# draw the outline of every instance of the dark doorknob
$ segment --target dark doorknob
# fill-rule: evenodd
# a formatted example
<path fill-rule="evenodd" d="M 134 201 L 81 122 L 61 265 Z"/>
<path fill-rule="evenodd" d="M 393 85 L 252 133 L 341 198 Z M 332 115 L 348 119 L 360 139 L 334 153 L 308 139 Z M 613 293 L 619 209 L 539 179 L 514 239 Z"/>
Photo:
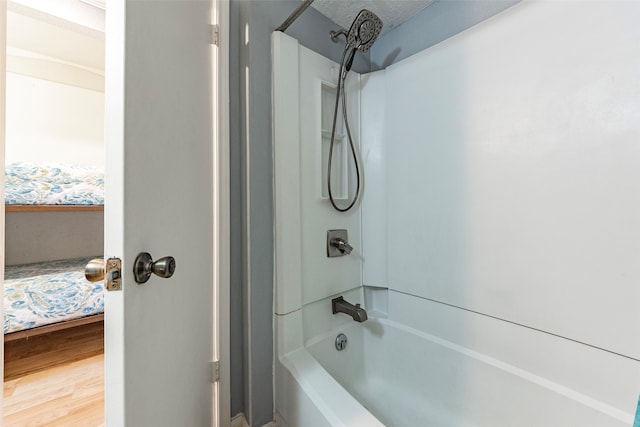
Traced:
<path fill-rule="evenodd" d="M 134 276 L 135 280 L 139 285 L 148 281 L 152 273 L 163 278 L 169 278 L 174 274 L 176 266 L 175 258 L 167 256 L 154 261 L 149 253 L 143 252 L 136 257 L 134 264 Z"/>

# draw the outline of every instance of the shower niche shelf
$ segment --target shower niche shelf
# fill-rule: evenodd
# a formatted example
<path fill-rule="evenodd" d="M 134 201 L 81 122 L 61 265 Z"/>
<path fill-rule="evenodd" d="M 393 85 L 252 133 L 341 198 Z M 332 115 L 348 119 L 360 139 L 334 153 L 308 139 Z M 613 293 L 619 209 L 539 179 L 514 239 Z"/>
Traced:
<path fill-rule="evenodd" d="M 328 200 L 328 167 L 330 147 L 337 88 L 333 84 L 321 83 L 321 154 L 320 158 L 321 182 L 321 197 Z M 344 122 L 340 109 L 337 116 L 336 130 L 334 141 L 332 160 L 331 183 L 332 192 L 334 199 L 344 200 L 348 198 L 349 178 L 348 161 L 348 146 L 347 137 L 344 131 Z M 341 110 L 342 106 L 340 103 L 339 107 Z"/>

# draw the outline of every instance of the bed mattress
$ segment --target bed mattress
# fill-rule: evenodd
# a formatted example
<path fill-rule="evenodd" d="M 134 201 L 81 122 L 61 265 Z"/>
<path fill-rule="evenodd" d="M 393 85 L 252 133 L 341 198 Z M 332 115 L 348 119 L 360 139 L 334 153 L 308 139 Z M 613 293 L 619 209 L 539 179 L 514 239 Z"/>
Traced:
<path fill-rule="evenodd" d="M 4 330 L 5 334 L 38 327 L 104 312 L 103 282 L 91 283 L 84 278 L 84 267 L 91 258 L 78 258 L 72 259 L 29 264 L 14 266 L 7 266 L 5 270 L 4 315 Z"/>
<path fill-rule="evenodd" d="M 5 174 L 6 178 L 5 187 L 5 204 L 10 205 L 104 205 L 104 175 L 102 169 L 73 165 L 51 164 L 40 164 L 25 162 L 6 164 Z"/>

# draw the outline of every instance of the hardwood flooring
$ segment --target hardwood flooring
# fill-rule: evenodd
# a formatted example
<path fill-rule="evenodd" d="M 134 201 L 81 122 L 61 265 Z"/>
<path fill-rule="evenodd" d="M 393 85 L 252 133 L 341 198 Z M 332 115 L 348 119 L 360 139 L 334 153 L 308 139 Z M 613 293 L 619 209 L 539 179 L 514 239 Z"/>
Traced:
<path fill-rule="evenodd" d="M 3 414 L 3 426 L 8 427 L 54 426 L 61 427 L 93 427 L 104 426 L 104 362 L 102 329 L 94 325 L 85 325 L 77 330 L 30 338 L 29 342 L 5 343 L 5 372 Z"/>
<path fill-rule="evenodd" d="M 104 345 L 103 322 L 97 322 L 17 340 L 5 342 L 4 352 L 4 377 L 5 381 L 60 365 L 64 365 L 74 361 L 80 360 L 103 353 Z"/>
<path fill-rule="evenodd" d="M 57 426 L 62 427 L 91 427 L 104 426 L 104 397 L 103 354 L 41 371 L 8 381 L 4 382 L 3 423 L 5 427 Z"/>

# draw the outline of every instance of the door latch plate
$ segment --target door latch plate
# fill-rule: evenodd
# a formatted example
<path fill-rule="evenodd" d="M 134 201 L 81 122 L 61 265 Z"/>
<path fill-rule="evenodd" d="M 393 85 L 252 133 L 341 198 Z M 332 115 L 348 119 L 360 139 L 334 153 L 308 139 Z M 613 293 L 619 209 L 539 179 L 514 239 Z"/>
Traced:
<path fill-rule="evenodd" d="M 106 263 L 106 270 L 105 289 L 108 291 L 119 291 L 122 289 L 121 276 L 121 260 L 118 258 L 109 258 Z"/>

